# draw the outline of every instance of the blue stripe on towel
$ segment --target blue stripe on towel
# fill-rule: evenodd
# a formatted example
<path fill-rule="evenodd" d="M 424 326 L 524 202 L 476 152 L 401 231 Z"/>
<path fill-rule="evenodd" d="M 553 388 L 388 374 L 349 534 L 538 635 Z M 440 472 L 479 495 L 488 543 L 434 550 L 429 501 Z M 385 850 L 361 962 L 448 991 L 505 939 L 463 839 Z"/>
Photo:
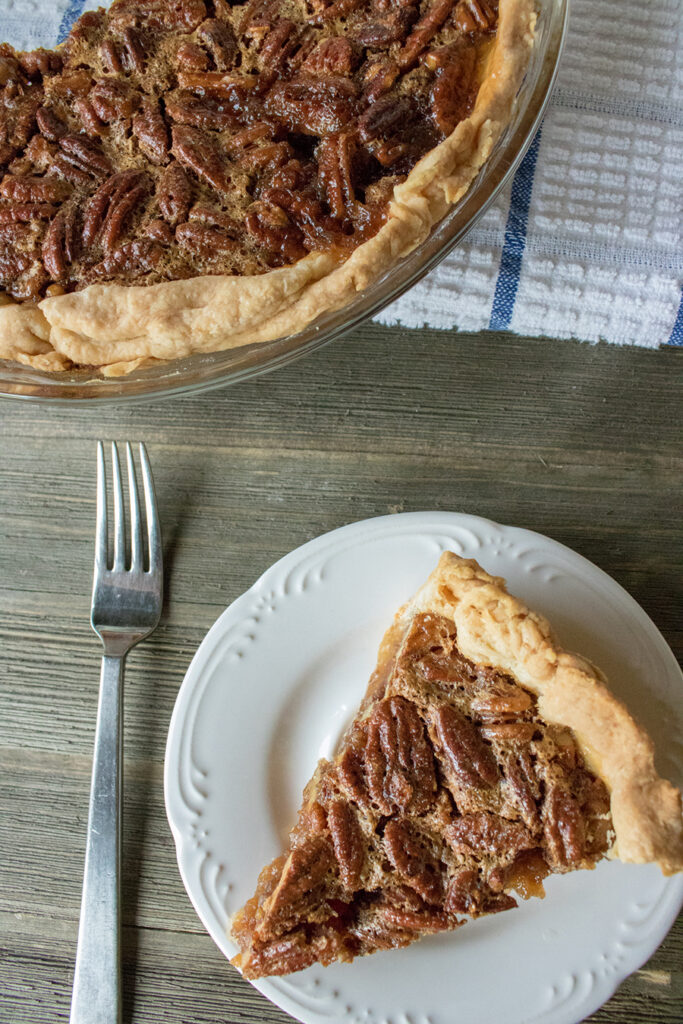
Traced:
<path fill-rule="evenodd" d="M 540 145 L 541 130 L 540 128 L 520 165 L 513 179 L 509 212 L 506 226 L 504 245 L 496 284 L 489 325 L 489 329 L 502 330 L 509 328 L 513 313 L 518 289 L 525 246 L 529 212 L 536 164 Z"/>
<path fill-rule="evenodd" d="M 676 319 L 670 336 L 666 344 L 673 346 L 679 346 L 683 347 L 683 288 Z"/>
<path fill-rule="evenodd" d="M 59 29 L 58 42 L 63 42 L 73 24 L 82 12 L 85 5 L 86 0 L 70 0 L 62 18 Z"/>

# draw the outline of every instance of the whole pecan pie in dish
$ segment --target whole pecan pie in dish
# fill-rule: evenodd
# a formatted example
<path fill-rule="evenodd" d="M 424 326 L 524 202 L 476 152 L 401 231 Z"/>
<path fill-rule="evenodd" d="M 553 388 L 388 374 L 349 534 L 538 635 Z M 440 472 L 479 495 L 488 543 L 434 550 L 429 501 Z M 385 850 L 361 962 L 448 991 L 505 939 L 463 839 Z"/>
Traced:
<path fill-rule="evenodd" d="M 84 14 L 59 48 L 23 53 L 0 46 L 0 356 L 49 371 L 96 366 L 105 375 L 123 374 L 141 365 L 278 338 L 297 332 L 322 312 L 339 308 L 428 236 L 431 226 L 466 192 L 506 124 L 533 45 L 535 0 L 250 0 L 116 0 L 109 9 Z"/>
<path fill-rule="evenodd" d="M 407 945 L 426 934 L 453 930 L 471 918 L 515 908 L 517 896 L 544 896 L 542 881 L 548 875 L 592 867 L 605 856 L 635 863 L 656 862 L 667 875 L 683 869 L 683 825 L 680 792 L 655 772 L 651 739 L 610 692 L 600 672 L 586 660 L 560 649 L 547 622 L 506 592 L 504 581 L 487 574 L 477 563 L 446 552 L 424 586 L 396 616 L 380 647 L 378 663 L 359 709 L 333 762 L 321 760 L 307 788 L 287 852 L 262 871 L 255 894 L 231 921 L 231 934 L 241 950 L 232 962 L 250 979 L 293 972 L 318 962 L 322 964 Z"/>

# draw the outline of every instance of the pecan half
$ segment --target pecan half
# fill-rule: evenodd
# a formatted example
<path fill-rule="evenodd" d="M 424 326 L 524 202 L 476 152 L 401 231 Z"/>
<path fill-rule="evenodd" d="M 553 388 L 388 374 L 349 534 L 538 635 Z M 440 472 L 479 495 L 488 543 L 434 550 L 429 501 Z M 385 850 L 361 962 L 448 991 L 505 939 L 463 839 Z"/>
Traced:
<path fill-rule="evenodd" d="M 56 281 L 63 280 L 67 277 L 67 266 L 72 263 L 75 257 L 76 236 L 75 227 L 75 210 L 60 210 L 50 224 L 44 238 L 42 248 L 42 257 L 45 268 L 52 279 Z"/>
<path fill-rule="evenodd" d="M 124 66 L 127 70 L 141 73 L 144 71 L 146 62 L 146 53 L 139 32 L 131 27 L 126 27 L 123 32 L 123 45 L 121 57 Z"/>
<path fill-rule="evenodd" d="M 507 792 L 518 809 L 526 826 L 534 830 L 538 827 L 539 819 L 536 801 L 540 796 L 540 790 L 538 781 L 530 755 L 527 750 L 514 750 L 505 756 L 503 763 L 503 768 Z"/>
<path fill-rule="evenodd" d="M 14 298 L 20 301 L 34 301 L 40 299 L 42 290 L 48 282 L 49 278 L 44 270 L 42 263 L 33 261 L 32 257 L 29 257 L 29 262 L 25 269 L 7 284 L 7 292 Z"/>
<path fill-rule="evenodd" d="M 487 788 L 495 785 L 498 780 L 499 774 L 496 761 L 491 750 L 484 742 L 476 727 L 468 719 L 452 706 L 443 703 L 432 716 L 436 748 L 440 756 L 447 780 L 457 786 L 462 784 L 480 788 Z"/>
<path fill-rule="evenodd" d="M 209 57 L 203 48 L 196 43 L 190 40 L 186 40 L 181 44 L 176 53 L 176 62 L 181 69 L 186 72 L 202 72 L 208 70 L 210 63 Z"/>
<path fill-rule="evenodd" d="M 326 22 L 330 22 L 340 18 L 345 18 L 359 7 L 360 7 L 365 0 L 335 0 L 332 4 L 323 11 L 319 18 L 310 19 L 315 23 L 319 21 Z"/>
<path fill-rule="evenodd" d="M 410 810 L 420 814 L 431 805 L 436 787 L 436 780 L 432 750 L 426 737 L 423 723 L 414 705 L 400 695 L 378 702 L 367 724 L 367 737 L 364 754 L 364 765 L 367 788 L 374 805 L 381 813 L 388 814 L 396 810 Z"/>
<path fill-rule="evenodd" d="M 337 767 L 337 776 L 342 788 L 352 800 L 362 807 L 366 807 L 369 801 L 369 797 L 365 783 L 362 753 L 349 746 L 342 754 Z"/>
<path fill-rule="evenodd" d="M 102 134 L 104 127 L 103 123 L 97 115 L 91 103 L 87 98 L 81 97 L 76 97 L 72 102 L 74 111 L 78 116 L 87 134 L 92 138 L 97 138 Z"/>
<path fill-rule="evenodd" d="M 191 205 L 193 192 L 192 186 L 185 172 L 178 163 L 172 162 L 162 173 L 158 181 L 157 190 L 157 198 L 162 215 L 172 226 L 186 219 Z"/>
<path fill-rule="evenodd" d="M 95 83 L 89 97 L 90 102 L 95 112 L 102 122 L 107 123 L 128 118 L 132 115 L 139 102 L 139 93 L 133 90 L 126 81 L 116 78 L 101 79 Z"/>
<path fill-rule="evenodd" d="M 495 689 L 481 692 L 473 697 L 471 705 L 473 711 L 485 722 L 492 722 L 507 721 L 520 717 L 532 707 L 532 700 L 529 694 L 521 688 L 512 684 L 504 684 L 500 683 Z"/>
<path fill-rule="evenodd" d="M 176 123 L 188 125 L 193 127 L 220 130 L 236 127 L 239 123 L 231 109 L 218 100 L 211 97 L 196 97 L 189 93 L 182 93 L 174 97 L 167 98 L 165 106 L 167 115 Z"/>
<path fill-rule="evenodd" d="M 369 62 L 365 71 L 363 89 L 363 99 L 370 104 L 376 102 L 378 98 L 390 89 L 400 74 L 398 66 L 393 60 L 381 59 Z"/>
<path fill-rule="evenodd" d="M 294 153 L 288 142 L 284 141 L 258 147 L 254 147 L 241 154 L 237 161 L 240 168 L 249 172 L 255 172 L 277 167 L 284 165 Z"/>
<path fill-rule="evenodd" d="M 262 83 L 258 76 L 254 75 L 247 76 L 229 72 L 206 71 L 197 73 L 187 72 L 178 72 L 178 83 L 181 88 L 204 94 L 214 94 L 220 97 L 228 95 L 237 91 L 248 92 L 259 89 Z"/>
<path fill-rule="evenodd" d="M 41 135 L 35 134 L 24 151 L 24 157 L 13 161 L 9 169 L 16 173 L 41 173 L 47 171 L 51 168 L 56 150 L 55 144 L 51 143 Z"/>
<path fill-rule="evenodd" d="M 538 727 L 534 722 L 503 722 L 501 723 L 484 723 L 481 728 L 481 735 L 488 740 L 527 745 L 531 742 Z"/>
<path fill-rule="evenodd" d="M 226 145 L 227 151 L 231 156 L 239 153 L 252 144 L 261 140 L 272 137 L 272 127 L 265 122 L 258 122 L 250 126 L 242 129 L 230 137 Z"/>
<path fill-rule="evenodd" d="M 154 268 L 165 253 L 163 247 L 151 239 L 141 238 L 125 244 L 106 256 L 100 263 L 91 268 L 90 275 L 93 279 L 115 276 L 123 274 L 142 274 Z"/>
<path fill-rule="evenodd" d="M 354 136 L 350 133 L 342 133 L 330 136 L 322 141 L 316 152 L 319 169 L 319 179 L 332 214 L 336 218 L 340 220 L 352 216 L 356 203 L 356 198 L 352 178 L 351 162 L 355 148 Z"/>
<path fill-rule="evenodd" d="M 111 165 L 97 142 L 84 135 L 69 134 L 60 139 L 59 144 L 62 151 L 64 160 L 77 169 L 92 177 L 101 177 L 111 172 Z"/>
<path fill-rule="evenodd" d="M 281 0 L 249 0 L 245 8 L 239 23 L 238 30 L 241 35 L 245 35 L 250 39 L 260 42 L 270 30 L 277 15 Z"/>
<path fill-rule="evenodd" d="M 64 122 L 51 110 L 47 107 L 39 107 L 36 113 L 36 119 L 39 131 L 49 141 L 56 142 L 66 134 L 68 130 Z"/>
<path fill-rule="evenodd" d="M 454 922 L 444 913 L 428 907 L 416 891 L 404 885 L 386 891 L 378 905 L 378 909 L 383 924 L 387 924 L 391 930 L 424 934 L 439 932 L 453 927 Z"/>
<path fill-rule="evenodd" d="M 132 170 L 116 173 L 100 186 L 90 199 L 85 208 L 82 237 L 84 247 L 89 249 L 102 232 L 102 244 L 106 251 L 112 251 L 118 240 L 125 219 L 147 190 L 143 185 L 144 173 Z"/>
<path fill-rule="evenodd" d="M 160 112 L 156 101 L 149 99 L 144 101 L 141 110 L 133 117 L 132 126 L 133 134 L 136 138 L 141 151 L 154 164 L 161 165 L 167 162 L 169 145 L 168 132 L 165 122 Z"/>
<path fill-rule="evenodd" d="M 123 66 L 120 57 L 118 47 L 112 38 L 109 37 L 104 39 L 100 45 L 100 55 L 104 69 L 111 74 L 120 74 L 123 70 Z"/>
<path fill-rule="evenodd" d="M 308 941 L 304 931 L 299 931 L 263 944 L 257 942 L 252 945 L 249 955 L 249 966 L 244 977 L 273 976 L 292 973 L 310 967 L 320 957 L 320 951 L 316 943 Z"/>
<path fill-rule="evenodd" d="M 170 227 L 166 221 L 159 219 L 153 219 L 143 229 L 145 236 L 167 246 L 172 244 L 174 236 Z"/>
<path fill-rule="evenodd" d="M 308 55 L 302 65 L 302 71 L 315 75 L 336 75 L 349 76 L 354 70 L 358 63 L 358 55 L 347 38 L 343 36 L 334 36 L 320 41 Z"/>
<path fill-rule="evenodd" d="M 26 89 L 22 86 L 17 95 L 13 96 L 10 90 L 6 91 L 4 96 L 0 96 L 0 125 L 2 132 L 2 140 L 7 146 L 7 150 L 3 157 L 5 163 L 27 144 L 36 127 L 36 115 L 42 101 L 42 91 L 37 87 L 30 86 Z"/>
<path fill-rule="evenodd" d="M 454 0 L 433 0 L 431 5 L 415 26 L 398 55 L 398 62 L 401 70 L 407 70 L 414 65 L 420 54 L 445 22 L 453 6 Z"/>
<path fill-rule="evenodd" d="M 336 863 L 330 839 L 323 837 L 311 837 L 294 847 L 288 858 L 279 880 L 277 887 L 270 898 L 268 908 L 268 934 L 283 934 L 307 915 L 310 910 L 319 910 L 319 897 L 330 894 L 328 884 Z"/>
<path fill-rule="evenodd" d="M 262 44 L 259 56 L 261 66 L 265 71 L 282 70 L 288 58 L 296 50 L 298 39 L 298 34 L 295 23 L 286 19 L 279 19 L 265 37 Z"/>
<path fill-rule="evenodd" d="M 52 162 L 49 172 L 50 175 L 58 175 L 68 183 L 75 186 L 88 186 L 92 184 L 92 179 L 90 174 L 77 165 L 75 161 L 69 158 L 62 152 L 56 154 Z"/>
<path fill-rule="evenodd" d="M 21 203 L 58 203 L 65 199 L 71 191 L 67 184 L 52 178 L 43 178 L 23 176 L 6 175 L 0 183 L 0 195 L 8 199 Z"/>
<path fill-rule="evenodd" d="M 234 238 L 239 238 L 241 231 L 241 225 L 226 213 L 222 210 L 202 203 L 198 203 L 192 207 L 189 213 L 189 220 L 203 224 L 222 228 L 226 231 Z"/>
<path fill-rule="evenodd" d="M 175 236 L 177 242 L 181 248 L 201 258 L 210 259 L 238 248 L 238 243 L 224 229 L 195 222 L 188 222 L 179 225 L 176 229 Z"/>
<path fill-rule="evenodd" d="M 537 841 L 523 825 L 486 812 L 477 812 L 460 817 L 444 829 L 444 837 L 449 845 L 456 853 L 479 857 L 492 855 L 511 859 L 523 850 L 531 849 L 538 845 Z"/>
<path fill-rule="evenodd" d="M 26 222 L 34 220 L 50 219 L 56 212 L 56 207 L 50 204 L 36 203 L 20 203 L 7 207 L 0 207 L 0 224 L 5 224 L 13 222 Z"/>
<path fill-rule="evenodd" d="M 230 188 L 229 180 L 223 159 L 210 138 L 198 129 L 187 126 L 174 125 L 172 129 L 172 153 L 182 165 L 193 172 L 199 180 L 220 192 L 228 192 Z"/>
<path fill-rule="evenodd" d="M 197 36 L 209 53 L 217 70 L 226 71 L 233 67 L 239 51 L 237 41 L 231 26 L 228 22 L 222 21 L 214 18 L 205 20 L 197 30 Z"/>
<path fill-rule="evenodd" d="M 544 846 L 549 861 L 555 870 L 560 871 L 570 869 L 580 863 L 584 854 L 585 840 L 584 822 L 579 804 L 569 791 L 559 786 L 551 786 L 544 801 L 542 815 L 544 837 L 545 841 Z"/>
<path fill-rule="evenodd" d="M 473 34 L 477 32 L 488 32 L 494 28 L 497 20 L 497 15 L 494 5 L 486 0 L 459 0 L 454 12 L 453 21 L 457 29 L 464 33 Z"/>
<path fill-rule="evenodd" d="M 358 887 L 365 852 L 362 832 L 355 813 L 350 804 L 342 800 L 334 800 L 327 809 L 327 818 L 342 883 L 347 889 L 354 890 Z"/>
<path fill-rule="evenodd" d="M 143 3 L 138 0 L 115 0 L 109 12 L 110 25 L 117 30 L 137 25 L 158 29 L 168 29 L 190 33 L 206 18 L 206 7 L 203 0 L 147 0 Z"/>
<path fill-rule="evenodd" d="M 413 110 L 413 105 L 408 97 L 390 93 L 382 96 L 369 106 L 358 120 L 358 129 L 361 140 L 367 142 L 379 138 L 386 139 L 390 137 L 399 129 L 409 123 Z"/>
<path fill-rule="evenodd" d="M 443 892 L 443 867 L 430 850 L 428 841 L 409 822 L 392 819 L 386 824 L 383 840 L 384 846 L 391 863 L 404 881 L 429 903 L 439 903 Z"/>
<path fill-rule="evenodd" d="M 18 55 L 18 60 L 22 69 L 28 78 L 35 78 L 59 72 L 62 67 L 62 58 L 60 54 L 41 48 L 31 51 L 22 53 Z"/>
<path fill-rule="evenodd" d="M 140 174 L 125 188 L 120 188 L 112 198 L 101 230 L 100 239 L 103 250 L 108 253 L 113 252 L 118 244 L 128 218 L 148 192 L 148 185 L 144 174 Z"/>
<path fill-rule="evenodd" d="M 411 26 L 418 16 L 418 11 L 413 7 L 404 7 L 396 10 L 392 10 L 381 20 L 363 25 L 354 31 L 353 39 L 363 47 L 369 47 L 373 49 L 388 49 L 392 43 L 404 41 Z"/>
<path fill-rule="evenodd" d="M 285 211 L 290 219 L 303 234 L 303 243 L 307 250 L 328 249 L 341 241 L 338 223 L 324 213 L 319 201 L 312 196 L 296 194 L 284 189 L 268 188 L 262 190 L 261 197 L 264 201 Z"/>
<path fill-rule="evenodd" d="M 387 175 L 368 186 L 365 190 L 365 204 L 369 207 L 375 207 L 384 209 L 393 199 L 395 186 L 401 183 L 405 178 L 401 175 Z"/>
<path fill-rule="evenodd" d="M 0 281 L 12 288 L 21 273 L 31 266 L 33 262 L 33 258 L 31 254 L 15 249 L 8 249 L 0 248 Z"/>
<path fill-rule="evenodd" d="M 339 76 L 312 76 L 301 74 L 288 81 L 277 81 L 265 98 L 265 107 L 268 112 L 275 115 L 289 130 L 309 135 L 323 136 L 340 130 L 353 117 L 358 90 L 353 80 Z"/>
<path fill-rule="evenodd" d="M 6 221 L 0 224 L 0 244 L 4 247 L 11 245 L 24 247 L 29 244 L 34 233 L 30 222 Z"/>
<path fill-rule="evenodd" d="M 303 243 L 303 235 L 299 228 L 291 222 L 285 211 L 281 207 L 258 200 L 250 206 L 245 219 L 245 227 L 247 232 L 258 245 L 275 254 L 279 254 L 288 262 L 301 258 L 306 252 Z"/>
<path fill-rule="evenodd" d="M 449 882 L 444 903 L 444 909 L 451 914 L 474 914 L 479 909 L 481 902 L 481 893 L 479 885 L 479 871 L 474 868 L 460 868 L 452 877 Z"/>
<path fill-rule="evenodd" d="M 433 52 L 427 61 L 428 66 L 435 67 L 436 73 L 430 97 L 433 118 L 436 125 L 444 135 L 449 135 L 460 121 L 468 114 L 472 100 L 472 87 L 476 66 L 476 58 L 473 49 L 456 42 Z"/>

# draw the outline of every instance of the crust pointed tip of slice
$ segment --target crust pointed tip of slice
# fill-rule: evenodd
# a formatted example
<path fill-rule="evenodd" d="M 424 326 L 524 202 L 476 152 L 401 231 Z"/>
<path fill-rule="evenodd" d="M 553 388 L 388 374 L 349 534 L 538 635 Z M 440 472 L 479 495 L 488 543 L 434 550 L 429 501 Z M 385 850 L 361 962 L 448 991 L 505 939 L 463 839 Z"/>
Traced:
<path fill-rule="evenodd" d="M 233 962 L 250 978 L 281 974 L 408 944 L 425 935 L 457 928 L 467 919 L 514 908 L 518 897 L 542 896 L 545 875 L 592 867 L 600 858 L 617 854 L 631 861 L 658 861 L 666 874 L 682 869 L 680 793 L 654 772 L 651 742 L 606 688 L 598 670 L 556 646 L 547 623 L 505 592 L 503 581 L 488 575 L 476 563 L 447 552 L 428 581 L 398 614 L 381 647 L 378 665 L 360 708 L 333 762 L 321 761 L 307 789 L 287 853 L 262 871 L 255 895 L 235 917 L 231 932 L 241 951 Z"/>

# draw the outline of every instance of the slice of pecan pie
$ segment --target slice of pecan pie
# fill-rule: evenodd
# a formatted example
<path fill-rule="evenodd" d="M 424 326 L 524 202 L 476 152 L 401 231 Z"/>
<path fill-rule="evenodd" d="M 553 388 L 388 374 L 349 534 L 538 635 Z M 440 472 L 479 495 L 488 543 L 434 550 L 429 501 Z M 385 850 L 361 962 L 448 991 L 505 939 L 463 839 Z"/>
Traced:
<path fill-rule="evenodd" d="M 379 661 L 365 697 L 334 761 L 321 761 L 308 785 L 287 852 L 262 871 L 255 894 L 233 919 L 231 933 L 241 949 L 233 962 L 249 978 L 289 973 L 318 962 L 325 964 L 411 943 L 423 935 L 455 929 L 466 920 L 516 907 L 516 897 L 543 896 L 543 877 L 594 866 L 604 856 L 637 863 L 657 862 L 666 874 L 683 869 L 683 828 L 680 791 L 655 773 L 652 741 L 608 690 L 600 673 L 588 662 L 559 648 L 547 622 L 506 592 L 503 581 L 490 576 L 474 562 L 446 552 L 425 585 L 397 615 L 380 648 Z"/>
<path fill-rule="evenodd" d="M 534 0 L 197 0 L 116 0 L 109 9 L 84 14 L 58 49 L 21 53 L 0 45 L 0 356 L 49 370 L 95 365 L 111 376 L 145 363 L 276 338 L 297 331 L 323 311 L 338 308 L 427 236 L 431 227 L 468 188 L 508 120 L 533 41 Z"/>

